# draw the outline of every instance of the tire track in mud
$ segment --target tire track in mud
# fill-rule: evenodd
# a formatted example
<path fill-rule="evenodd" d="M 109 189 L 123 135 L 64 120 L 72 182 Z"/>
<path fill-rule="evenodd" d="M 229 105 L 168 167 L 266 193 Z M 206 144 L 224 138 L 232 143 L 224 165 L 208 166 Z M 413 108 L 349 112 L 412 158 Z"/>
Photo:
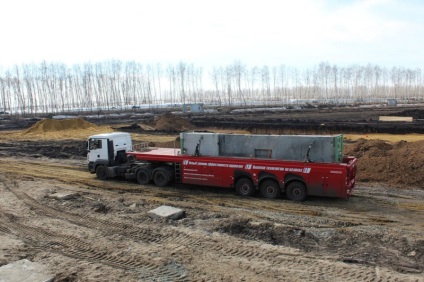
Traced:
<path fill-rule="evenodd" d="M 179 269 L 176 273 L 168 267 L 166 263 L 158 264 L 151 263 L 151 258 L 138 255 L 136 257 L 132 256 L 121 257 L 118 255 L 113 254 L 113 250 L 100 251 L 90 243 L 73 236 L 60 234 L 37 227 L 33 227 L 19 223 L 23 219 L 5 212 L 0 209 L 0 232 L 14 235 L 33 246 L 42 250 L 46 250 L 76 259 L 80 259 L 96 263 L 102 263 L 109 266 L 139 273 L 144 279 L 148 279 L 162 281 L 187 281 L 187 275 L 184 270 Z M 9 183 L 3 179 L 0 179 L 4 187 L 37 213 L 51 218 L 64 220 L 74 224 L 98 230 L 102 232 L 106 235 L 115 234 L 120 234 L 135 240 L 139 240 L 151 243 L 157 241 L 155 234 L 150 234 L 148 229 L 134 229 L 127 225 L 82 216 L 57 210 L 51 207 L 47 207 L 24 193 L 10 187 L 18 185 L 13 182 Z"/>
<path fill-rule="evenodd" d="M 226 259 L 236 267 L 240 259 L 250 261 L 262 262 L 266 265 L 252 268 L 249 264 L 240 266 L 249 274 L 260 273 L 260 277 L 265 276 L 272 280 L 276 277 L 297 277 L 301 272 L 301 278 L 316 280 L 323 276 L 349 281 L 366 280 L 396 281 L 398 276 L 400 281 L 404 281 L 410 277 L 388 270 L 378 274 L 373 267 L 358 265 L 350 265 L 339 262 L 330 257 L 319 259 L 303 255 L 298 252 L 278 246 L 264 245 L 225 235 L 197 234 L 185 232 L 172 227 L 157 228 L 152 224 L 143 224 L 145 228 L 131 226 L 127 224 L 99 219 L 92 217 L 62 211 L 46 206 L 19 190 L 17 183 L 2 180 L 5 188 L 11 192 L 34 211 L 39 214 L 56 219 L 60 219 L 84 227 L 95 229 L 107 236 L 118 234 L 135 241 L 141 241 L 148 244 L 158 244 L 163 247 L 163 251 L 175 254 L 183 262 L 186 256 L 202 257 L 207 252 L 219 266 Z M 100 252 L 96 250 L 89 244 L 75 237 L 58 235 L 51 232 L 22 225 L 13 220 L 5 221 L 3 217 L 0 225 L 0 229 L 9 233 L 17 232 L 19 237 L 23 237 L 34 245 L 75 258 L 82 258 L 90 261 L 101 262 L 111 266 L 135 271 L 143 268 L 149 273 L 159 273 L 158 276 L 174 281 L 188 277 L 181 277 L 181 271 L 173 272 L 162 265 L 154 265 L 146 258 L 139 257 L 135 259 L 131 257 L 121 258 L 114 256 L 107 252 Z M 189 263 L 183 267 L 196 269 L 195 265 Z M 193 274 L 188 274 L 191 280 L 200 278 Z M 289 271 L 291 276 L 286 276 Z M 38 242 L 48 242 L 43 244 Z M 267 271 L 270 267 L 271 271 Z"/>
<path fill-rule="evenodd" d="M 145 240 L 149 242 L 158 243 L 162 243 L 166 242 L 167 237 L 165 233 L 163 230 L 156 232 L 160 234 L 160 236 L 156 235 L 152 237 L 152 234 L 142 234 L 141 235 L 139 231 L 133 231 L 131 232 L 127 230 L 127 232 L 122 232 L 122 225 L 120 229 L 119 227 L 115 232 L 117 232 L 123 235 L 128 236 L 133 238 L 137 238 L 141 240 Z M 172 235 L 174 236 L 170 237 L 169 237 L 171 241 L 174 241 L 179 242 L 179 239 L 175 239 L 175 234 Z M 180 235 L 182 236 L 178 236 L 181 238 L 185 238 L 184 234 Z M 110 226 L 110 222 L 106 222 L 107 225 Z M 248 239 L 254 239 L 254 235 L 252 237 Z M 229 253 L 233 252 L 230 248 Z M 181 244 L 186 244 L 185 242 L 181 242 Z M 97 229 L 101 229 L 101 227 L 97 227 Z M 150 226 L 148 229 L 151 230 Z M 77 216 L 78 220 L 79 216 Z M 75 223 L 78 224 L 78 222 Z"/>
<path fill-rule="evenodd" d="M 186 274 L 174 273 L 170 270 L 166 269 L 166 265 L 152 263 L 150 258 L 139 256 L 141 255 L 123 257 L 113 254 L 113 251 L 109 250 L 100 251 L 91 244 L 84 241 L 76 237 L 62 234 L 57 234 L 39 227 L 33 227 L 19 223 L 20 219 L 12 215 L 0 211 L 0 231 L 6 233 L 15 235 L 25 242 L 38 249 L 43 250 L 47 250 L 56 253 L 79 260 L 84 260 L 95 263 L 102 263 L 109 266 L 129 271 L 137 272 L 147 278 L 168 281 L 179 281 L 186 280 Z"/>

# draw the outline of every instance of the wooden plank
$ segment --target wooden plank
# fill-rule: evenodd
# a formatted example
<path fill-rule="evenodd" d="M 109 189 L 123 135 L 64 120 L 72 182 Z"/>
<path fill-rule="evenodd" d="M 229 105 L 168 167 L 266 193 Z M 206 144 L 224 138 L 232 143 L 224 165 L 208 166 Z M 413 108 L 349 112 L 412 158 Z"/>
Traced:
<path fill-rule="evenodd" d="M 409 117 L 395 116 L 379 116 L 379 121 L 388 122 L 411 122 L 413 121 L 413 117 Z"/>

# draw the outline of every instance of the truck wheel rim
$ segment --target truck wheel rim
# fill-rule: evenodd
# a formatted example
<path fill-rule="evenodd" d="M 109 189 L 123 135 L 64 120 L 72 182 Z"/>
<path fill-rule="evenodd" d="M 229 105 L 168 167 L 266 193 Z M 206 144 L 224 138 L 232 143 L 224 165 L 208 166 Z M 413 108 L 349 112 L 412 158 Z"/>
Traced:
<path fill-rule="evenodd" d="M 266 192 L 269 194 L 273 194 L 274 192 L 274 187 L 270 186 L 269 185 L 266 189 Z"/>
<path fill-rule="evenodd" d="M 293 189 L 293 195 L 295 196 L 299 196 L 303 193 L 302 192 L 300 188 L 297 188 Z"/>

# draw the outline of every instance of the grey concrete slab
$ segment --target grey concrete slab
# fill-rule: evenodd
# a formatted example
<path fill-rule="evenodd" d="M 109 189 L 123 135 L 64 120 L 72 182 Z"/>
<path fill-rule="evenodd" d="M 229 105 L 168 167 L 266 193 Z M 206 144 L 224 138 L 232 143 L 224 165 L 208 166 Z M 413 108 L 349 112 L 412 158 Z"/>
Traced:
<path fill-rule="evenodd" d="M 23 259 L 0 267 L 0 282 L 50 282 L 54 280 L 54 275 L 50 274 L 46 267 L 43 265 L 38 263 L 32 262 L 26 259 Z"/>
<path fill-rule="evenodd" d="M 48 197 L 53 199 L 60 200 L 68 200 L 76 198 L 80 195 L 79 194 L 74 192 L 57 192 L 59 193 L 55 193 L 48 195 Z"/>
<path fill-rule="evenodd" d="M 320 162 L 342 162 L 343 158 L 343 135 L 259 135 L 237 134 L 230 134 L 199 132 L 186 132 L 180 134 L 181 142 L 181 149 L 184 155 L 219 156 L 238 157 L 281 160 L 307 161 Z"/>
<path fill-rule="evenodd" d="M 185 215 L 185 211 L 179 208 L 163 205 L 148 212 L 148 216 L 152 218 L 161 219 L 163 218 L 177 220 L 183 218 Z"/>

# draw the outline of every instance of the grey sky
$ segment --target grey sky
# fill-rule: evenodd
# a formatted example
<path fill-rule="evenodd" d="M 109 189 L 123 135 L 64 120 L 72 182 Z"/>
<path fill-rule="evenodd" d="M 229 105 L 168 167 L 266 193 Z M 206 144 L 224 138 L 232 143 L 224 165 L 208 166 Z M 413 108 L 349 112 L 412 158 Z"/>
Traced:
<path fill-rule="evenodd" d="M 75 0 L 71 1 L 51 0 L 0 0 L 1 5 L 0 18 L 1 33 L 0 50 L 0 66 L 4 67 L 24 63 L 38 63 L 42 60 L 69 64 L 102 61 L 111 59 L 132 60 L 144 63 L 168 65 L 181 61 L 207 67 L 225 65 L 239 60 L 248 65 L 277 65 L 284 64 L 296 67 L 310 67 L 324 61 L 339 65 L 366 64 L 370 63 L 388 67 L 399 66 L 412 68 L 424 66 L 424 1 L 404 0 L 353 0 L 347 1 L 325 0 L 264 0 L 258 1 L 202 0 L 157 0 L 153 1 L 135 0 Z"/>

